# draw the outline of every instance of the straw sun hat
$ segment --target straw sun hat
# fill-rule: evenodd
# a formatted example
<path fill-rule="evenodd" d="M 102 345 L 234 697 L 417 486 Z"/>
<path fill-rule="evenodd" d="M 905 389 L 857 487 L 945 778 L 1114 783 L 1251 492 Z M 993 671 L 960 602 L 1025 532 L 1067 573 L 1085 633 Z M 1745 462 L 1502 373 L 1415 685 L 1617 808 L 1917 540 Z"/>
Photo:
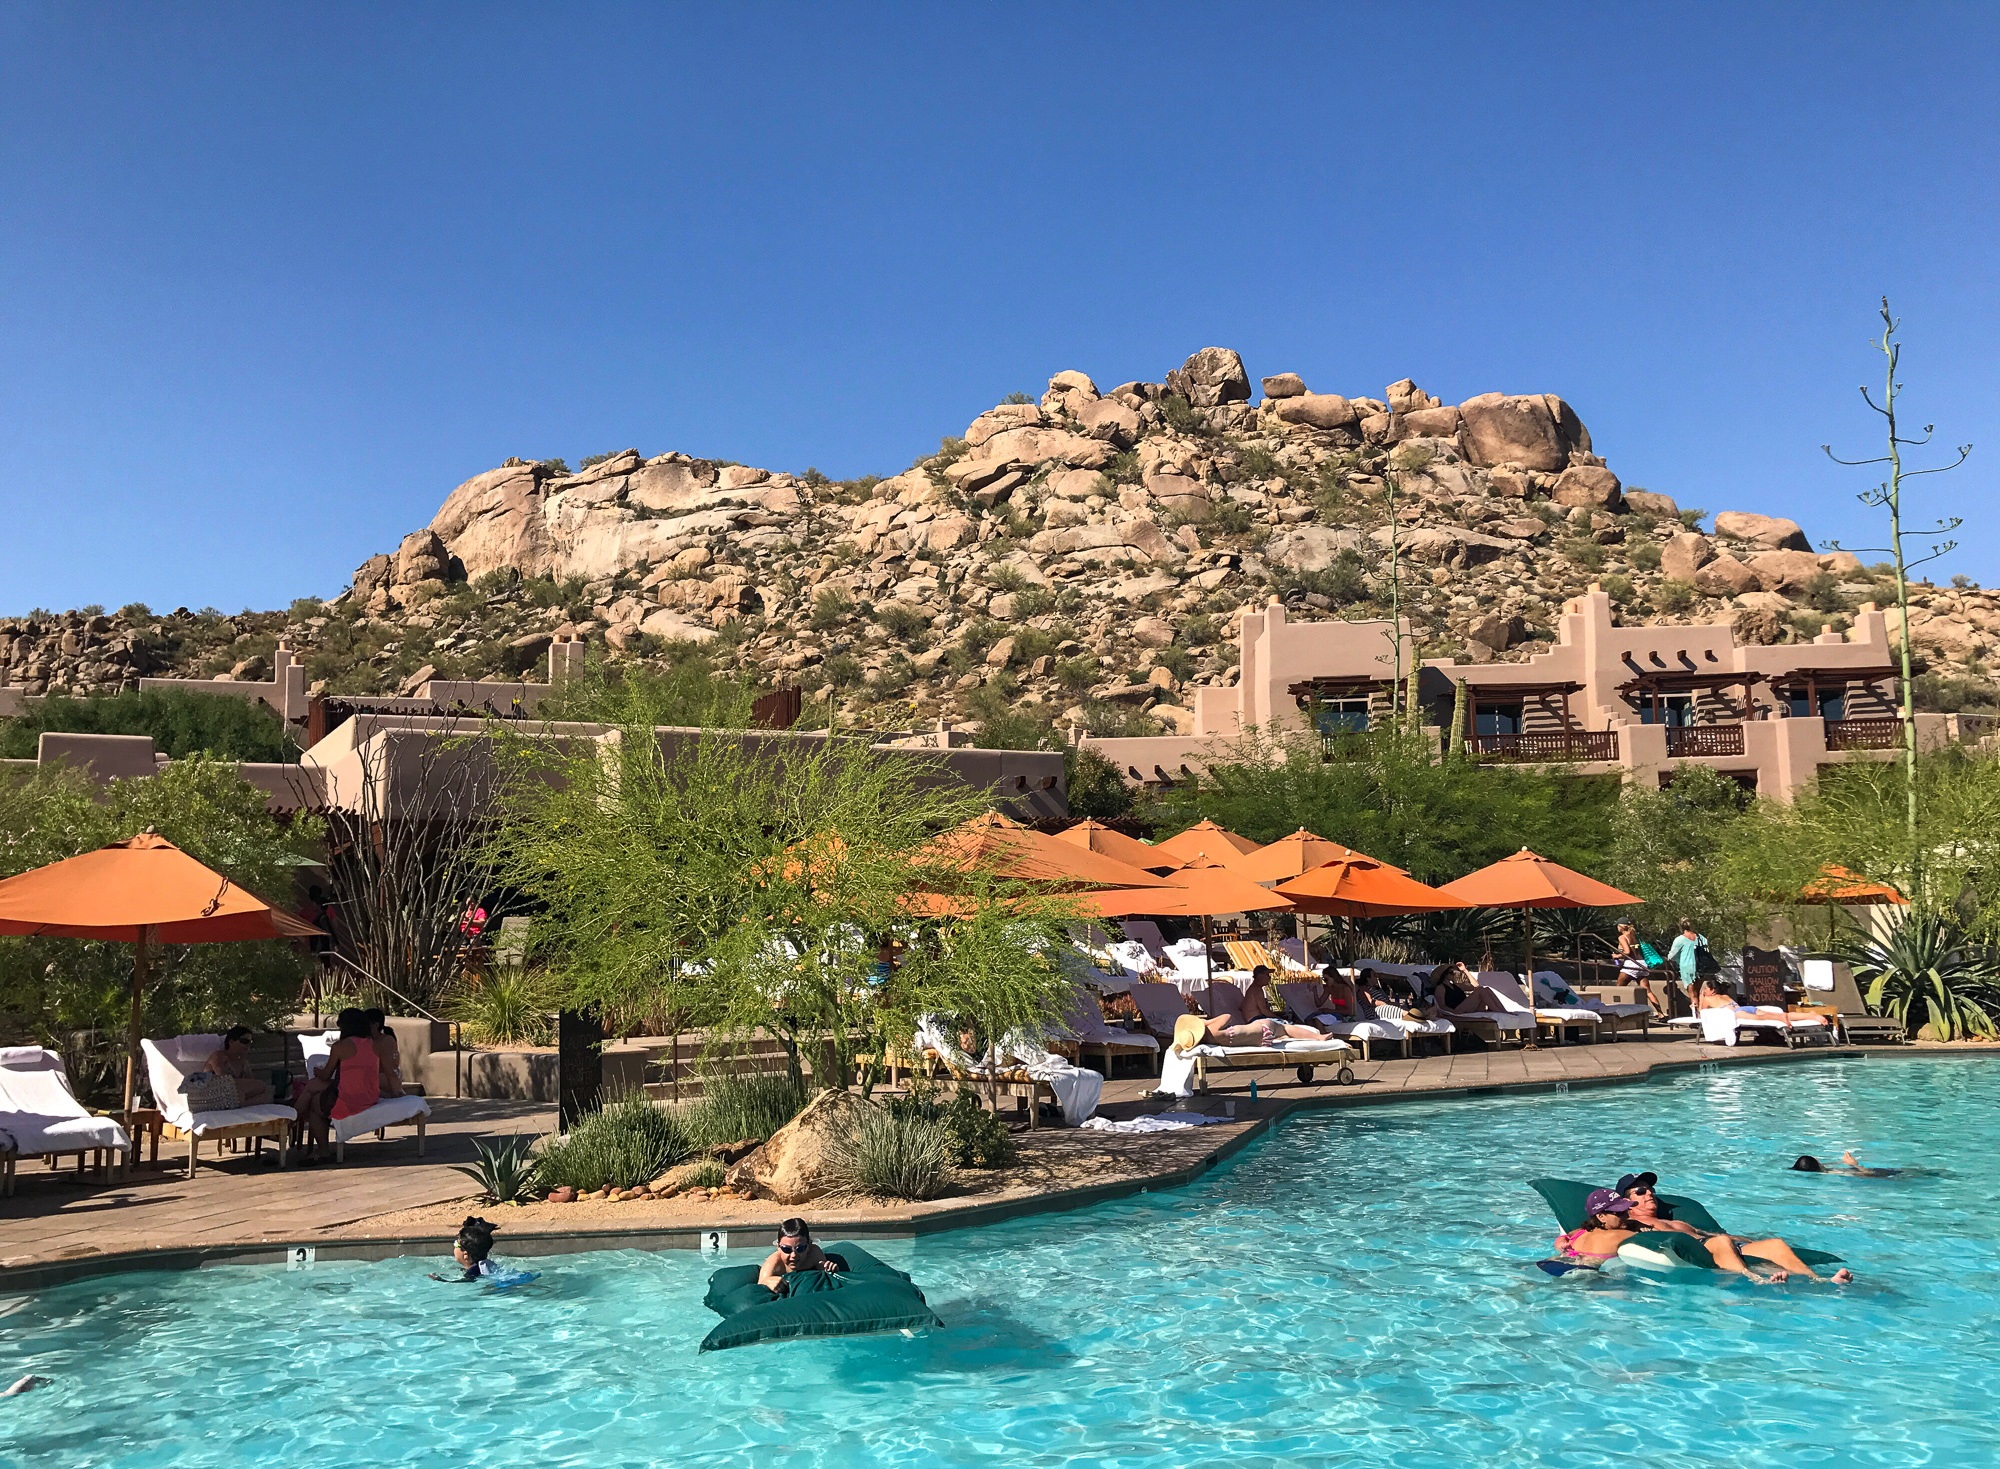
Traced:
<path fill-rule="evenodd" d="M 1206 1038 L 1206 1030 L 1203 1018 L 1193 1014 L 1186 1014 L 1177 1019 L 1174 1026 L 1172 1045 L 1175 1051 L 1183 1054 L 1204 1042 Z"/>

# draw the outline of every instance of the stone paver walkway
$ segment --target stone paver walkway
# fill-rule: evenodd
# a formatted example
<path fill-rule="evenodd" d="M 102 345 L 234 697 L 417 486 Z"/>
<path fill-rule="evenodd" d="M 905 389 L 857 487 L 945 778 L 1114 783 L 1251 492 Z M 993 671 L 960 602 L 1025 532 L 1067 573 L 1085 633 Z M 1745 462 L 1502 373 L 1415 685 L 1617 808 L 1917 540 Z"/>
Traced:
<path fill-rule="evenodd" d="M 139 1169 L 129 1181 L 108 1185 L 23 1164 L 18 1197 L 0 1202 L 0 1290 L 49 1278 L 44 1266 L 70 1273 L 86 1259 L 123 1267 L 144 1251 L 178 1251 L 181 1264 L 228 1256 L 232 1247 L 321 1242 L 350 1253 L 371 1239 L 382 1243 L 373 1253 L 396 1253 L 405 1241 L 447 1238 L 475 1187 L 451 1165 L 472 1160 L 474 1138 L 546 1131 L 554 1122 L 552 1109 L 536 1104 L 436 1099 L 426 1158 L 417 1160 L 412 1134 L 392 1132 L 389 1141 L 350 1144 L 347 1165 L 285 1170 L 230 1156 L 212 1167 L 206 1156 L 192 1185 L 163 1150 L 161 1169 Z M 1365 1105 L 1491 1088 L 1635 1080 L 1662 1066 L 1677 1068 L 1708 1061 L 1737 1065 L 1856 1055 L 1848 1048 L 1714 1047 L 1681 1038 L 1355 1062 L 1357 1085 L 1340 1087 L 1323 1068 L 1312 1084 L 1300 1085 L 1291 1069 L 1214 1072 L 1209 1093 L 1183 1105 L 1147 1096 L 1154 1078 L 1121 1076 L 1106 1086 L 1102 1112 L 1113 1119 L 1182 1106 L 1219 1116 L 1233 1108 L 1233 1123 L 1179 1133 L 1132 1136 L 1050 1128 L 1021 1135 L 1022 1166 L 965 1194 L 924 1204 L 815 1207 L 815 1219 L 882 1232 L 927 1232 L 1031 1209 L 1071 1207 L 1141 1187 L 1172 1185 L 1211 1165 L 1267 1123 L 1297 1108 Z M 585 1235 L 604 1243 L 692 1244 L 699 1229 L 768 1223 L 777 1206 L 753 1201 L 671 1201 L 528 1206 L 508 1212 L 509 1237 Z"/>

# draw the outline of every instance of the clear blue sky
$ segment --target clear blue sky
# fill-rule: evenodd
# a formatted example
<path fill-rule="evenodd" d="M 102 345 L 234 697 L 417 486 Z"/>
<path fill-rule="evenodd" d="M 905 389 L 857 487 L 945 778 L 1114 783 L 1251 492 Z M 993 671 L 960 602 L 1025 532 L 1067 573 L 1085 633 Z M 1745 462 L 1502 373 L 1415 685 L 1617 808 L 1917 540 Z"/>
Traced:
<path fill-rule="evenodd" d="M 1969 468 L 1922 484 L 1926 508 L 1967 514 L 1966 544 L 1942 569 L 2000 581 L 1999 291 L 2000 9 L 1990 5 L 1251 7 L 96 6 L 13 4 L 0 12 L 0 612 L 101 602 L 269 607 L 341 588 L 355 565 L 426 521 L 452 485 L 507 458 L 673 449 L 834 476 L 895 472 L 1002 396 L 1075 366 L 1105 383 L 1159 376 L 1201 345 L 1237 347 L 1254 376 L 1296 370 L 1317 390 L 1373 394 L 1404 374 L 1451 402 L 1484 390 L 1562 393 L 1626 481 L 1701 507 L 1765 509 L 1871 546 L 1879 534 L 1817 445 L 1869 450 L 1878 432 L 1854 390 L 1880 376 L 1866 343 L 1884 290 L 1904 317 L 1909 413 L 1977 446 Z"/>

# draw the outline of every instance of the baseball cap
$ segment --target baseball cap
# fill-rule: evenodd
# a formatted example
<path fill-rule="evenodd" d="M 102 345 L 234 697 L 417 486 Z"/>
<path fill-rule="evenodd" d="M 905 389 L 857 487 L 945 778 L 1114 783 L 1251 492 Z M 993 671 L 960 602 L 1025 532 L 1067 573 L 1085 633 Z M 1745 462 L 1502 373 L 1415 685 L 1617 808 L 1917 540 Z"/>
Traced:
<path fill-rule="evenodd" d="M 1657 1188 L 1658 1178 L 1656 1173 L 1649 1172 L 1622 1175 L 1615 1186 L 1615 1191 L 1621 1195 L 1626 1194 L 1631 1189 L 1642 1185 L 1651 1188 Z"/>
<path fill-rule="evenodd" d="M 1615 1190 L 1601 1188 L 1591 1191 L 1585 1201 L 1585 1216 L 1592 1216 L 1604 1212 L 1623 1213 L 1630 1210 L 1630 1202 L 1622 1197 Z"/>

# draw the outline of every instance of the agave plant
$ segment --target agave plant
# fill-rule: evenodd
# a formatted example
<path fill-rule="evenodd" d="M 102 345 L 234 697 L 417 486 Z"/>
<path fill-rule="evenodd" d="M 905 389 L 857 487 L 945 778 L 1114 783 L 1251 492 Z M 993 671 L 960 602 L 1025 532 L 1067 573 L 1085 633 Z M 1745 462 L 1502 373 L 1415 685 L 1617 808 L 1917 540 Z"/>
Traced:
<path fill-rule="evenodd" d="M 1911 1033 L 1927 1024 L 1934 1039 L 1954 1040 L 1973 1035 L 1996 1035 L 1995 1014 L 2000 1011 L 2000 972 L 1989 953 L 1970 942 L 1953 916 L 1932 912 L 1914 912 L 1903 916 L 1883 938 L 1865 938 L 1847 953 L 1871 1010 L 1900 1020 Z"/>
<path fill-rule="evenodd" d="M 520 1202 L 533 1191 L 539 1170 L 538 1161 L 532 1154 L 533 1140 L 520 1134 L 496 1140 L 490 1144 L 475 1142 L 477 1161 L 471 1164 L 455 1165 L 455 1169 L 478 1182 L 486 1200 L 497 1203 Z"/>
<path fill-rule="evenodd" d="M 1476 965 L 1485 953 L 1505 949 L 1511 944 L 1518 945 L 1519 915 L 1507 909 L 1477 908 L 1450 909 L 1424 915 L 1417 921 L 1415 942 L 1417 948 L 1435 962 L 1459 960 Z"/>

